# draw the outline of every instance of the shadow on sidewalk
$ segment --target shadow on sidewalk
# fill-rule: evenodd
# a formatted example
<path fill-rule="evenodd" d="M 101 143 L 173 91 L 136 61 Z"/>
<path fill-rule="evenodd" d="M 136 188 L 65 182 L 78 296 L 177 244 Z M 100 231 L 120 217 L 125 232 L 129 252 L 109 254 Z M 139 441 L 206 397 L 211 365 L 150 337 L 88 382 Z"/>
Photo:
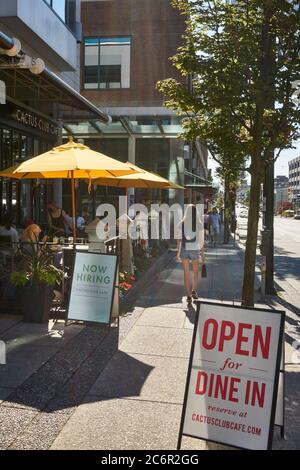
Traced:
<path fill-rule="evenodd" d="M 53 350 L 49 357 L 26 379 L 9 394 L 1 405 L 0 409 L 18 408 L 28 410 L 50 412 L 72 408 L 78 406 L 112 356 L 118 349 L 119 332 L 117 328 L 87 326 L 79 333 L 71 339 L 57 351 Z M 43 354 L 45 350 L 50 348 L 43 345 L 39 346 L 40 340 L 32 341 L 29 352 L 27 350 L 28 344 L 19 344 L 17 353 L 18 357 L 17 361 L 7 358 L 7 368 L 11 368 L 10 374 L 18 374 L 17 367 L 22 367 L 20 360 L 22 354 L 26 356 L 32 354 L 33 348 Z"/>

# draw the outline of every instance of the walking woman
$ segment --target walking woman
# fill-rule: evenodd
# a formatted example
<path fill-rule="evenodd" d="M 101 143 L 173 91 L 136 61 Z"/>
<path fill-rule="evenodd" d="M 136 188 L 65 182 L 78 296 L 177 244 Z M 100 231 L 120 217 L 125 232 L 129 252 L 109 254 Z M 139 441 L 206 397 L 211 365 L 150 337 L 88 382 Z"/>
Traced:
<path fill-rule="evenodd" d="M 193 300 L 198 299 L 197 289 L 199 276 L 199 263 L 200 257 L 203 263 L 205 263 L 205 256 L 204 239 L 203 224 L 200 219 L 197 209 L 195 205 L 191 204 L 187 206 L 183 219 L 180 224 L 180 227 L 182 235 L 181 240 L 178 240 L 178 247 L 177 258 L 182 260 L 184 271 L 184 282 L 187 293 L 187 302 L 189 306 Z M 192 264 L 192 285 L 190 278 L 190 261 Z"/>

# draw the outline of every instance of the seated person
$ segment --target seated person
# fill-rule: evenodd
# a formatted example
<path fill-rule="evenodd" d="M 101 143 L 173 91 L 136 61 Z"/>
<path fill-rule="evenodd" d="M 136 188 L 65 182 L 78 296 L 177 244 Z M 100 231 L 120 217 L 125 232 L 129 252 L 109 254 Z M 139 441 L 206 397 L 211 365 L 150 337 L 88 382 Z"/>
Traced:
<path fill-rule="evenodd" d="M 7 216 L 0 221 L 0 236 L 9 236 L 11 239 L 13 250 L 15 252 L 16 252 L 18 248 L 19 238 L 17 230 L 12 226 L 12 224 L 11 219 Z"/>
<path fill-rule="evenodd" d="M 41 235 L 42 231 L 40 227 L 36 224 L 30 224 L 24 231 L 21 238 L 21 251 L 27 252 L 31 254 L 33 250 L 37 252 L 39 249 L 39 242 L 45 242 L 47 239 L 47 237 L 43 237 L 41 240 Z"/>
<path fill-rule="evenodd" d="M 52 202 L 48 204 L 48 220 L 49 228 L 53 231 L 56 236 L 65 236 L 66 232 L 65 225 L 69 226 L 70 230 L 72 230 L 72 228 L 69 223 L 67 218 L 66 217 L 66 213 L 53 202 Z"/>
<path fill-rule="evenodd" d="M 87 238 L 87 234 L 86 234 L 85 230 L 87 223 L 88 218 L 87 213 L 87 212 L 84 208 L 81 215 L 77 217 L 76 225 L 77 233 L 77 237 L 80 238 Z"/>

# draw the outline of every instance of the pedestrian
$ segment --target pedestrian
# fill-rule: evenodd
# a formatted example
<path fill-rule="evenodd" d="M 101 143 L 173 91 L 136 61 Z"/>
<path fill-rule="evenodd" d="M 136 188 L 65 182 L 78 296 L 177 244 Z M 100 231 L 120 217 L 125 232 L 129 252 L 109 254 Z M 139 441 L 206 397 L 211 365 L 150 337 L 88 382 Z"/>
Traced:
<path fill-rule="evenodd" d="M 209 233 L 209 214 L 207 209 L 205 209 L 204 214 L 204 231 L 205 239 L 206 241 Z"/>
<path fill-rule="evenodd" d="M 199 260 L 202 259 L 202 263 L 205 263 L 204 232 L 203 234 L 204 229 L 202 221 L 200 219 L 196 206 L 190 203 L 187 207 L 183 218 L 179 225 L 179 229 L 181 233 L 181 239 L 178 240 L 177 260 L 182 260 L 184 272 L 184 282 L 187 294 L 187 302 L 189 306 L 193 302 L 191 301 L 198 299 L 198 295 L 197 291 L 199 274 Z M 192 287 L 190 280 L 190 261 L 192 264 Z"/>
<path fill-rule="evenodd" d="M 209 218 L 210 233 L 211 237 L 211 241 L 212 245 L 216 247 L 217 245 L 218 237 L 220 233 L 221 225 L 221 221 L 220 216 L 216 207 L 214 207 L 211 212 Z"/>
<path fill-rule="evenodd" d="M 48 222 L 50 230 L 54 232 L 54 235 L 60 236 L 64 236 L 66 233 L 65 224 L 67 224 L 72 231 L 72 228 L 69 223 L 67 217 L 66 219 L 66 214 L 63 209 L 59 208 L 54 202 L 52 202 L 48 204 Z"/>

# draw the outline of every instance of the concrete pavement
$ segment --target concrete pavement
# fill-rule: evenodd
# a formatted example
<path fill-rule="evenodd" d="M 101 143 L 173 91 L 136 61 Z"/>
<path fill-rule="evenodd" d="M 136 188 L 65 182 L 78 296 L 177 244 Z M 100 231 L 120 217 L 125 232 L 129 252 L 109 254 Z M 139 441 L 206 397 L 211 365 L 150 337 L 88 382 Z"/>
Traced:
<path fill-rule="evenodd" d="M 16 317 L 0 317 L 0 337 L 8 346 L 8 360 L 6 366 L 0 366 L 0 419 L 1 425 L 0 448 L 5 449 L 164 449 L 176 449 L 195 312 L 193 308 L 187 308 L 184 296 L 182 264 L 175 261 L 175 255 L 156 279 L 151 278 L 147 287 L 137 301 L 134 308 L 121 318 L 119 328 L 107 329 L 72 325 L 65 329 L 63 324 L 50 325 L 50 331 L 42 325 L 25 325 Z M 242 282 L 243 252 L 238 248 L 222 245 L 214 249 L 209 248 L 207 256 L 208 278 L 200 280 L 199 291 L 201 297 L 221 301 L 239 300 Z M 292 308 L 292 298 L 285 300 L 281 297 L 268 299 L 271 307 L 287 308 L 286 344 L 287 392 L 286 401 L 287 441 L 281 441 L 276 430 L 275 448 L 300 448 L 299 418 L 300 414 L 299 366 L 292 365 L 292 342 L 299 337 L 299 313 Z M 205 443 L 199 440 L 184 438 L 182 449 L 205 449 Z"/>
<path fill-rule="evenodd" d="M 87 394 L 83 403 L 75 412 L 53 443 L 51 449 L 119 449 L 124 450 L 133 449 L 137 450 L 176 449 L 187 369 L 190 350 L 195 313 L 193 308 L 188 309 L 182 298 L 184 291 L 182 287 L 183 274 L 181 265 L 173 260 L 156 281 L 151 284 L 139 300 L 138 307 L 143 309 L 141 314 L 119 348 Z M 241 250 L 228 246 L 208 250 L 208 278 L 201 280 L 199 290 L 201 297 L 227 301 L 240 298 L 242 275 L 242 255 Z M 286 418 L 288 441 L 282 441 L 276 428 L 274 444 L 274 448 L 300 448 L 300 437 L 299 418 L 300 414 L 299 375 L 299 366 L 289 366 L 287 377 Z M 206 449 L 205 442 L 195 439 L 183 438 L 182 449 Z M 291 345 L 287 342 L 287 363 L 291 360 Z M 291 322 L 297 323 L 296 317 L 289 317 Z M 278 306 L 270 299 L 272 306 Z"/>

